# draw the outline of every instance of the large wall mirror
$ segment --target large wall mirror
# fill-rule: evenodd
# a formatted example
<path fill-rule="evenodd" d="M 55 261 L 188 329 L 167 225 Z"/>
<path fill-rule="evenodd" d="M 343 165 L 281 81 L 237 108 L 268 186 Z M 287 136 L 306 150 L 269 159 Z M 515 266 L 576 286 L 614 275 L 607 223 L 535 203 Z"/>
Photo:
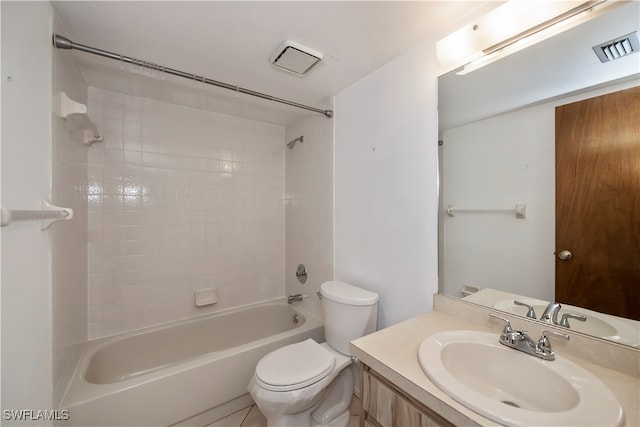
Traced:
<path fill-rule="evenodd" d="M 439 292 L 530 318 L 540 319 L 551 302 L 560 302 L 562 307 L 552 313 L 558 325 L 640 349 L 640 151 L 640 54 L 636 53 L 602 64 L 592 48 L 640 30 L 640 1 L 618 3 L 596 12 L 588 20 L 541 42 L 468 73 L 455 70 L 438 78 L 440 147 Z M 569 169 L 559 139 L 582 134 L 579 150 L 589 160 L 572 158 L 578 169 Z M 601 239 L 581 248 L 575 242 L 559 243 L 567 224 L 582 224 L 577 234 L 584 238 L 600 234 L 606 237 L 608 248 Z M 600 199 L 590 209 L 577 202 L 578 185 L 586 182 L 592 186 L 580 191 L 584 198 L 596 193 L 617 197 Z M 568 266 L 585 274 L 567 290 L 562 273 Z M 625 114 L 631 126 L 618 135 L 617 122 Z M 583 136 L 589 126 L 604 131 L 605 135 Z M 609 181 L 596 183 L 600 171 L 609 171 Z M 595 145 L 612 135 L 616 142 L 614 146 Z M 570 214 L 555 212 L 564 205 L 578 207 Z M 555 170 L 569 171 L 569 178 L 562 177 Z M 601 253 L 599 259 L 586 261 L 588 256 Z M 614 117 L 603 118 L 598 114 L 608 114 Z"/>

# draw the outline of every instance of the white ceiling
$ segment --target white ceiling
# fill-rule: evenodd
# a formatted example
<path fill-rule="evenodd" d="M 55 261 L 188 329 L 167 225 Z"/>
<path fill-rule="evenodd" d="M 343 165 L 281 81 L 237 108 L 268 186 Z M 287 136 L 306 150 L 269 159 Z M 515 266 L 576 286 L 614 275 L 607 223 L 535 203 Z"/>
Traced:
<path fill-rule="evenodd" d="M 293 1 L 289 2 L 253 1 L 68 1 L 57 1 L 52 3 L 64 29 L 63 35 L 78 43 L 141 59 L 308 105 L 317 106 L 355 82 L 427 38 L 435 40 L 465 24 L 468 20 L 495 7 L 499 2 L 479 1 L 353 1 Z M 253 119 L 285 125 L 298 118 L 312 113 L 286 106 L 171 76 L 151 78 L 132 73 L 129 68 L 114 61 L 75 51 L 88 85 Z M 300 77 L 274 68 L 269 62 L 270 55 L 284 40 L 292 40 L 324 54 L 324 58 L 308 75 Z"/>
<path fill-rule="evenodd" d="M 594 16 L 587 16 L 590 20 L 555 36 L 465 75 L 456 75 L 455 71 L 439 78 L 439 119 L 440 129 L 446 129 L 509 111 L 556 97 L 621 80 L 634 80 L 639 83 L 640 57 L 638 53 L 602 64 L 591 47 L 640 30 L 640 1 L 614 4 Z"/>

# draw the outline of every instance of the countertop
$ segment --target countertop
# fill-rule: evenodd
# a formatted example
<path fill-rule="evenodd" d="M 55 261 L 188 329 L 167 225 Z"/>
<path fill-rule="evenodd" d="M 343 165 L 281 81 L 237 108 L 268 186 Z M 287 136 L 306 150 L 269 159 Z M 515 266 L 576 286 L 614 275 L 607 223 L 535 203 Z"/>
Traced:
<path fill-rule="evenodd" d="M 498 424 L 468 409 L 441 391 L 423 372 L 417 358 L 418 348 L 424 339 L 433 334 L 443 331 L 460 329 L 493 332 L 498 337 L 500 331 L 498 327 L 490 329 L 474 323 L 436 311 L 432 311 L 355 340 L 351 344 L 351 351 L 360 361 L 379 373 L 400 389 L 406 392 L 425 405 L 431 408 L 456 425 L 474 425 L 489 426 Z M 640 379 L 569 355 L 556 350 L 558 354 L 581 366 L 596 376 L 616 395 L 622 406 L 628 426 L 640 426 L 640 415 L 638 407 L 640 400 Z"/>

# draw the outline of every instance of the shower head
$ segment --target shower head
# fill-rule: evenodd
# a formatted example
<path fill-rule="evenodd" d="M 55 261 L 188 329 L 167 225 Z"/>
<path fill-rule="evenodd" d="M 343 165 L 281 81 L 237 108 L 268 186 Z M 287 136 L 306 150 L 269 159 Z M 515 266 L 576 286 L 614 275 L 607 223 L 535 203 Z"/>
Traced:
<path fill-rule="evenodd" d="M 290 150 L 292 150 L 296 143 L 298 142 L 302 143 L 304 139 L 303 135 L 292 140 L 288 143 L 287 144 L 287 148 Z"/>

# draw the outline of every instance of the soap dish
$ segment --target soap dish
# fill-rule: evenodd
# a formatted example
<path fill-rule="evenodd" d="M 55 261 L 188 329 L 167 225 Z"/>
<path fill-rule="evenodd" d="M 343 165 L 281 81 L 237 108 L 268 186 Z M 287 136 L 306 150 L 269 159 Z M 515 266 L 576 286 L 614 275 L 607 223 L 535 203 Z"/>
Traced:
<path fill-rule="evenodd" d="M 217 288 L 204 288 L 195 291 L 195 305 L 199 307 L 213 304 L 217 302 Z"/>

